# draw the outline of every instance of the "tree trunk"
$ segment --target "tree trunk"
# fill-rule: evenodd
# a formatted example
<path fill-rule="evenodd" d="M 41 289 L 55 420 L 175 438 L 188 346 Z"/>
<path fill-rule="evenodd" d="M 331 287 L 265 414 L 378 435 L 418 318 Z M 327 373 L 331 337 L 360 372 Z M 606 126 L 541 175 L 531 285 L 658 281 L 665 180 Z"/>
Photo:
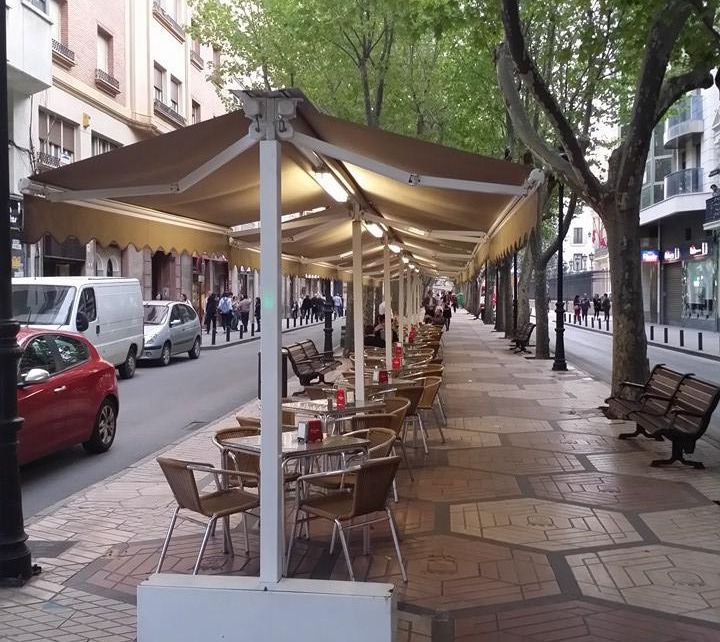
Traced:
<path fill-rule="evenodd" d="M 616 393 L 622 381 L 644 382 L 648 375 L 647 344 L 645 330 L 641 278 L 639 216 L 638 207 L 639 199 L 628 198 L 622 199 L 609 198 L 603 212 L 603 221 L 606 227 L 610 264 L 611 290 L 611 313 L 613 321 L 613 350 L 612 391 Z M 621 209 L 616 206 L 616 201 L 629 200 L 635 201 L 635 207 Z"/>
<path fill-rule="evenodd" d="M 494 320 L 493 315 L 492 298 L 492 294 L 494 290 L 495 273 L 495 269 L 493 265 L 488 263 L 487 276 L 485 283 L 485 304 L 483 320 L 484 324 L 492 324 Z"/>
<path fill-rule="evenodd" d="M 513 295 L 513 285 L 512 258 L 508 257 L 503 264 L 504 300 L 505 308 L 504 312 L 505 336 L 507 338 L 511 337 L 514 330 Z"/>
<path fill-rule="evenodd" d="M 535 353 L 536 359 L 550 359 L 549 340 L 548 305 L 547 289 L 546 269 L 538 269 L 536 266 L 534 273 L 535 315 L 535 340 L 536 346 Z"/>
<path fill-rule="evenodd" d="M 495 315 L 495 322 L 494 327 L 495 331 L 503 331 L 505 327 L 504 312 L 505 314 L 504 293 L 503 283 L 504 279 L 502 264 L 498 264 L 496 267 L 495 277 L 496 275 L 496 290 L 495 294 L 496 298 Z"/>
<path fill-rule="evenodd" d="M 533 268 L 530 249 L 527 246 L 523 255 L 520 277 L 518 283 L 518 327 L 521 327 L 530 321 L 529 289 L 533 274 Z"/>

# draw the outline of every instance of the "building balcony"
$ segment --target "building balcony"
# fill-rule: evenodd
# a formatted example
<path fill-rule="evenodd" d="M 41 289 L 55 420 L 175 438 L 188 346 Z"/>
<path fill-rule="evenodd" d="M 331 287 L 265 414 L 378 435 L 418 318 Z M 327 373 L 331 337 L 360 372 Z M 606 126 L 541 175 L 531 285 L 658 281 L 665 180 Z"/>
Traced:
<path fill-rule="evenodd" d="M 186 119 L 179 113 L 169 106 L 157 99 L 154 99 L 154 112 L 167 121 L 174 125 L 185 126 L 186 124 Z"/>
<path fill-rule="evenodd" d="M 184 43 L 185 37 L 185 32 L 183 26 L 179 24 L 173 16 L 165 10 L 159 0 L 153 0 L 153 16 L 180 41 Z"/>
<path fill-rule="evenodd" d="M 671 149 L 683 147 L 687 142 L 699 140 L 704 132 L 703 107 L 702 96 L 692 95 L 685 98 L 674 107 L 672 115 L 668 117 L 665 123 L 664 146 Z"/>
<path fill-rule="evenodd" d="M 666 176 L 664 180 L 664 195 L 665 199 L 681 194 L 697 193 L 703 191 L 703 168 L 689 168 L 674 172 Z"/>
<path fill-rule="evenodd" d="M 52 41 L 52 56 L 53 60 L 64 67 L 69 68 L 75 65 L 75 53 L 68 47 L 62 43 L 54 39 Z"/>
<path fill-rule="evenodd" d="M 98 68 L 95 73 L 95 83 L 97 87 L 114 96 L 120 93 L 120 85 L 119 81 L 106 71 Z"/>
<path fill-rule="evenodd" d="M 61 166 L 61 159 L 45 152 L 39 152 L 36 157 L 36 173 L 38 173 L 57 168 Z"/>
<path fill-rule="evenodd" d="M 52 22 L 49 16 L 41 6 L 37 6 L 28 0 L 6 1 L 7 64 L 8 88 L 15 93 L 29 95 L 45 90 L 52 85 Z"/>
<path fill-rule="evenodd" d="M 197 51 L 191 50 L 190 54 L 190 58 L 191 62 L 198 70 L 202 70 L 204 67 L 204 62 L 201 56 Z"/>

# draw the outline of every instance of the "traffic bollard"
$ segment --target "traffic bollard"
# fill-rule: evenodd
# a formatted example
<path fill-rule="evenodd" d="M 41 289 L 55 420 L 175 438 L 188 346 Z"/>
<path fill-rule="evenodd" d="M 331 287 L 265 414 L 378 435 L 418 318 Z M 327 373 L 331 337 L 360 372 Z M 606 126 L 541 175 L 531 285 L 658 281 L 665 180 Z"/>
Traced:
<path fill-rule="evenodd" d="M 244 333 L 244 329 L 242 324 L 240 324 L 239 327 L 240 336 L 240 340 L 244 339 L 243 338 Z"/>
<path fill-rule="evenodd" d="M 594 318 L 595 317 L 591 318 L 591 328 L 595 329 L 594 328 Z"/>
<path fill-rule="evenodd" d="M 216 325 L 217 324 L 213 323 L 212 328 L 211 343 L 212 345 L 216 345 L 216 329 L 217 331 Z"/>
<path fill-rule="evenodd" d="M 251 323 L 251 336 L 254 336 L 255 334 L 255 324 L 253 320 Z"/>
<path fill-rule="evenodd" d="M 230 342 L 231 338 L 230 336 L 231 332 L 230 324 L 227 324 L 226 327 L 226 342 Z"/>
<path fill-rule="evenodd" d="M 286 329 L 289 329 L 290 327 L 290 318 L 286 318 Z"/>
<path fill-rule="evenodd" d="M 297 327 L 297 317 L 293 317 L 293 328 Z"/>
<path fill-rule="evenodd" d="M 588 323 L 587 322 L 587 315 L 586 317 L 585 315 L 584 320 L 585 327 L 587 327 Z"/>
<path fill-rule="evenodd" d="M 664 343 L 668 344 L 668 329 L 666 326 L 664 329 Z"/>
<path fill-rule="evenodd" d="M 679 334 L 679 343 L 680 347 L 684 347 L 684 330 L 682 329 L 680 329 Z"/>
<path fill-rule="evenodd" d="M 698 332 L 698 349 L 699 351 L 703 351 L 703 339 L 702 332 Z"/>
<path fill-rule="evenodd" d="M 650 327 L 650 340 L 653 341 L 654 339 L 654 327 L 652 324 Z"/>

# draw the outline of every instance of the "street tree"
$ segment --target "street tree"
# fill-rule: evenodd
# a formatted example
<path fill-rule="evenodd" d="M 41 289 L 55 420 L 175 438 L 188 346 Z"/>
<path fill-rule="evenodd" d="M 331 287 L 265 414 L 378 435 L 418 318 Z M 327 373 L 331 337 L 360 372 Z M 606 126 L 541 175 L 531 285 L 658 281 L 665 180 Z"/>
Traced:
<path fill-rule="evenodd" d="M 497 49 L 497 70 L 500 87 L 517 136 L 543 164 L 598 213 L 607 231 L 613 302 L 613 389 L 624 379 L 644 380 L 648 369 L 640 274 L 640 252 L 639 207 L 645 162 L 653 130 L 676 101 L 693 89 L 710 87 L 713 83 L 712 69 L 717 66 L 720 38 L 715 26 L 718 0 L 646 0 L 640 4 L 623 0 L 569 0 L 562 5 L 574 8 L 577 18 L 590 11 L 604 17 L 603 25 L 609 42 L 606 59 L 589 59 L 588 69 L 577 68 L 577 79 L 594 74 L 597 80 L 590 103 L 590 120 L 605 112 L 615 124 L 624 123 L 623 133 L 601 172 L 593 164 L 587 141 L 580 136 L 572 118 L 563 107 L 560 98 L 528 45 L 527 34 L 534 26 L 521 20 L 519 0 L 501 0 L 501 11 L 505 40 Z M 560 151 L 531 117 L 517 82 L 526 89 L 559 143 Z M 596 36 L 579 31 L 568 40 L 573 52 L 582 50 Z M 575 83 L 573 91 L 579 91 L 587 83 Z"/>

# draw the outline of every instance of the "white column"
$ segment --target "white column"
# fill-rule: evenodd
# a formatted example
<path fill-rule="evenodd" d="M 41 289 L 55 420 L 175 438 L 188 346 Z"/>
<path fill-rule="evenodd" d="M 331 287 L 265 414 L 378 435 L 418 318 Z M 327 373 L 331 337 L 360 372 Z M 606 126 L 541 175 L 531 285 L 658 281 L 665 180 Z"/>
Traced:
<path fill-rule="evenodd" d="M 233 265 L 231 269 L 230 280 L 230 289 L 234 295 L 239 295 L 239 284 L 238 269 L 236 265 Z"/>
<path fill-rule="evenodd" d="M 392 323 L 391 319 L 392 303 L 390 280 L 390 256 L 391 252 L 387 244 L 387 236 L 386 234 L 384 249 L 384 263 L 383 267 L 384 271 L 383 283 L 385 311 L 385 338 L 386 368 L 390 371 L 392 364 Z"/>
<path fill-rule="evenodd" d="M 277 583 L 282 575 L 284 550 L 283 503 L 283 490 L 281 460 L 281 333 L 279 308 L 281 264 L 281 174 L 280 166 L 281 146 L 277 140 L 261 140 L 260 145 L 260 212 L 261 285 L 262 297 L 261 304 L 263 327 L 260 340 L 260 350 L 263 355 L 261 386 L 261 447 L 260 468 L 263 474 L 260 489 L 260 582 Z M 254 278 L 257 286 L 257 270 Z"/>
<path fill-rule="evenodd" d="M 412 271 L 408 269 L 406 273 L 406 293 L 407 307 L 406 322 L 408 329 L 408 333 L 412 320 L 412 308 L 411 303 L 412 299 L 411 290 L 411 275 Z"/>
<path fill-rule="evenodd" d="M 357 217 L 353 220 L 352 228 L 353 272 L 353 312 L 355 368 L 355 394 L 357 400 L 365 400 L 364 373 L 364 334 L 363 311 L 362 264 L 362 223 Z"/>
<path fill-rule="evenodd" d="M 398 282 L 399 297 L 398 308 L 398 336 L 401 344 L 404 342 L 403 337 L 403 330 L 405 322 L 405 280 L 403 274 L 403 265 L 401 264 L 399 269 Z"/>

